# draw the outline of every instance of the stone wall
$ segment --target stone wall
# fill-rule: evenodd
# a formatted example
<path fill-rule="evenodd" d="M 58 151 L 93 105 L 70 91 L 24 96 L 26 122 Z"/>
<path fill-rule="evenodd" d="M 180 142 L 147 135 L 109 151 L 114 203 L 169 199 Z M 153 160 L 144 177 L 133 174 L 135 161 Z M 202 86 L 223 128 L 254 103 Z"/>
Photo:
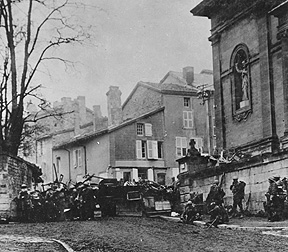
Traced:
<path fill-rule="evenodd" d="M 265 195 L 269 186 L 268 178 L 272 176 L 279 175 L 281 178 L 288 177 L 288 153 L 282 153 L 281 155 L 265 157 L 258 157 L 258 159 L 254 158 L 253 162 L 245 164 L 229 164 L 222 167 L 206 169 L 206 170 L 196 174 L 184 175 L 181 182 L 181 201 L 182 203 L 188 200 L 190 192 L 194 192 L 203 193 L 204 200 L 206 199 L 211 186 L 216 179 L 220 180 L 224 173 L 223 188 L 226 194 L 224 199 L 225 203 L 229 205 L 232 204 L 232 194 L 230 187 L 234 176 L 237 176 L 238 178 L 246 183 L 245 194 L 245 200 L 246 202 L 251 192 L 251 197 L 248 209 L 250 212 L 255 213 L 260 210 L 264 210 L 263 203 L 266 200 Z M 245 203 L 243 205 L 245 208 Z"/>
<path fill-rule="evenodd" d="M 24 161 L 22 159 L 3 154 L 0 154 L 0 217 L 16 217 L 16 203 L 15 199 L 20 191 L 21 184 L 25 183 L 30 189 L 32 186 L 32 177 L 34 165 Z"/>

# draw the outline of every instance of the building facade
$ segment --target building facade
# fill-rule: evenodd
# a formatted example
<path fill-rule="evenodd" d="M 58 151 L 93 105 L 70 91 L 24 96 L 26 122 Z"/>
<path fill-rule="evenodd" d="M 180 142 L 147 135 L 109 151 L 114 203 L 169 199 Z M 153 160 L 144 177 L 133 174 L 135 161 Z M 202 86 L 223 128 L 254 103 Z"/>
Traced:
<path fill-rule="evenodd" d="M 247 209 L 255 212 L 263 209 L 263 203 L 266 199 L 265 194 L 269 186 L 268 178 L 277 175 L 281 177 L 287 177 L 288 173 L 287 130 L 287 77 L 288 70 L 287 57 L 287 34 L 288 22 L 287 1 L 266 1 L 262 0 L 252 1 L 227 1 L 205 0 L 191 10 L 193 15 L 208 17 L 211 21 L 211 35 L 209 39 L 212 44 L 214 85 L 215 91 L 214 96 L 215 100 L 216 140 L 217 148 L 232 153 L 241 153 L 245 156 L 210 170 L 208 166 L 200 172 L 183 176 L 183 183 L 188 191 L 198 191 L 207 196 L 209 189 L 215 178 L 219 179 L 224 174 L 224 182 L 223 187 L 226 193 L 225 200 L 228 204 L 232 202 L 232 193 L 229 188 L 233 175 L 246 182 L 245 199 L 252 195 Z"/>
<path fill-rule="evenodd" d="M 37 126 L 42 129 L 35 137 L 35 145 L 30 154 L 26 159 L 37 164 L 37 165 L 41 167 L 43 174 L 42 176 L 45 182 L 52 182 L 60 175 L 61 165 L 60 159 L 53 160 L 52 149 L 61 143 L 73 140 L 76 137 L 88 133 L 95 132 L 107 127 L 108 123 L 108 119 L 102 116 L 100 106 L 98 105 L 93 106 L 93 110 L 86 107 L 85 98 L 84 96 L 79 96 L 74 100 L 69 97 L 63 97 L 60 102 L 54 102 L 53 107 L 42 110 L 37 110 L 35 106 L 32 103 L 28 108 L 28 112 L 37 119 Z M 68 179 L 68 173 L 64 173 L 63 175 L 67 176 L 66 179 Z"/>
<path fill-rule="evenodd" d="M 183 76 L 174 80 L 169 72 L 164 79 L 159 83 L 139 82 L 132 91 L 125 102 L 121 106 L 121 92 L 118 87 L 112 85 L 107 93 L 108 111 L 108 126 L 107 130 L 84 135 L 53 148 L 53 162 L 60 158 L 63 169 L 73 163 L 76 148 L 83 148 L 81 160 L 85 160 L 86 170 L 82 170 L 77 173 L 78 178 L 85 176 L 86 172 L 104 177 L 113 177 L 127 181 L 137 181 L 141 178 L 155 181 L 161 184 L 171 184 L 171 179 L 179 174 L 179 168 L 176 159 L 186 155 L 190 139 L 193 138 L 199 151 L 204 154 L 209 154 L 213 146 L 213 135 L 209 135 L 209 123 L 213 123 L 212 116 L 208 117 L 207 108 L 198 97 L 199 96 L 197 87 L 193 85 L 193 80 L 188 84 Z M 212 86 L 212 72 L 207 72 L 209 82 L 204 84 Z M 69 161 L 61 156 L 71 154 Z M 68 176 L 75 181 L 75 173 Z M 101 145 L 106 151 L 98 152 Z M 213 96 L 211 96 L 210 102 L 213 102 Z M 190 70 L 190 77 L 194 75 Z M 62 160 L 66 160 L 64 166 Z M 100 136 L 104 139 L 99 140 Z"/>

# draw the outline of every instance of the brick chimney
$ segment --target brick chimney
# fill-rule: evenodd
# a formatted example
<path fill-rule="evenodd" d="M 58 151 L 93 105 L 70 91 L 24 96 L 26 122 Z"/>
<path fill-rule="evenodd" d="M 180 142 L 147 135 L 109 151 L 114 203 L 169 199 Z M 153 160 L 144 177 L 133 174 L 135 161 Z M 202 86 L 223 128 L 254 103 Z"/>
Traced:
<path fill-rule="evenodd" d="M 85 96 L 78 96 L 77 99 L 77 101 L 79 109 L 80 125 L 82 125 L 86 123 L 87 122 L 86 107 Z"/>
<path fill-rule="evenodd" d="M 121 123 L 123 119 L 123 116 L 121 102 L 121 96 L 122 94 L 118 86 L 111 86 L 110 85 L 109 90 L 106 94 L 107 95 L 108 111 L 108 126 L 117 125 Z"/>
<path fill-rule="evenodd" d="M 99 105 L 94 105 L 93 108 L 93 117 L 94 115 L 93 121 L 94 131 L 95 131 L 101 128 L 102 124 L 102 119 L 101 106 Z"/>
<path fill-rule="evenodd" d="M 184 67 L 183 70 L 183 77 L 186 81 L 187 85 L 192 85 L 194 81 L 194 67 L 188 66 L 186 67 Z"/>

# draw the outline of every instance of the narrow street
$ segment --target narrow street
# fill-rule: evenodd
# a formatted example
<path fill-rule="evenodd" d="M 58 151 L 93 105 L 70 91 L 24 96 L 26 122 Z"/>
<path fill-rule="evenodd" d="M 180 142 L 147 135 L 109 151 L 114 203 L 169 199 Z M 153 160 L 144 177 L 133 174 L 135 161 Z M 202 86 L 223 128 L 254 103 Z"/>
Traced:
<path fill-rule="evenodd" d="M 83 222 L 79 221 L 71 222 L 37 223 L 31 223 L 25 224 L 13 223 L 2 225 L 0 230 L 0 237 L 7 237 L 1 240 L 1 252 L 12 251 L 27 251 L 31 252 L 42 251 L 65 251 L 60 245 L 44 243 L 55 239 L 59 240 L 70 246 L 75 251 L 90 252 L 108 252 L 121 251 L 142 252 L 155 251 L 159 252 L 166 251 L 172 252 L 209 251 L 281 251 L 286 251 L 288 244 L 288 238 L 271 235 L 263 234 L 259 231 L 235 230 L 216 228 L 206 228 L 174 222 L 156 218 L 120 217 L 114 218 L 105 218 Z M 20 248 L 17 250 L 11 250 L 12 246 Z M 14 237 L 22 237 L 21 239 L 11 239 Z M 24 241 L 23 237 L 26 237 L 26 243 Z"/>

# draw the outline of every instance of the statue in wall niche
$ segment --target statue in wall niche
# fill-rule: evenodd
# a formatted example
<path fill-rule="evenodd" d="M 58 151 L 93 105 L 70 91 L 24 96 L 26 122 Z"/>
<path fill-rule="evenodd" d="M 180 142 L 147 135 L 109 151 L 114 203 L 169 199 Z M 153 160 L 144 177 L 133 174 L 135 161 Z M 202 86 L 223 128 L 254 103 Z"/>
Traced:
<path fill-rule="evenodd" d="M 187 156 L 192 157 L 201 156 L 200 152 L 199 152 L 195 146 L 196 143 L 194 139 L 191 139 L 189 143 L 190 148 L 189 148 L 187 152 Z"/>
<path fill-rule="evenodd" d="M 237 73 L 241 74 L 242 88 L 242 101 L 246 101 L 249 100 L 248 89 L 249 85 L 248 74 L 248 63 L 246 59 L 241 62 L 236 62 L 235 65 L 235 69 Z"/>

